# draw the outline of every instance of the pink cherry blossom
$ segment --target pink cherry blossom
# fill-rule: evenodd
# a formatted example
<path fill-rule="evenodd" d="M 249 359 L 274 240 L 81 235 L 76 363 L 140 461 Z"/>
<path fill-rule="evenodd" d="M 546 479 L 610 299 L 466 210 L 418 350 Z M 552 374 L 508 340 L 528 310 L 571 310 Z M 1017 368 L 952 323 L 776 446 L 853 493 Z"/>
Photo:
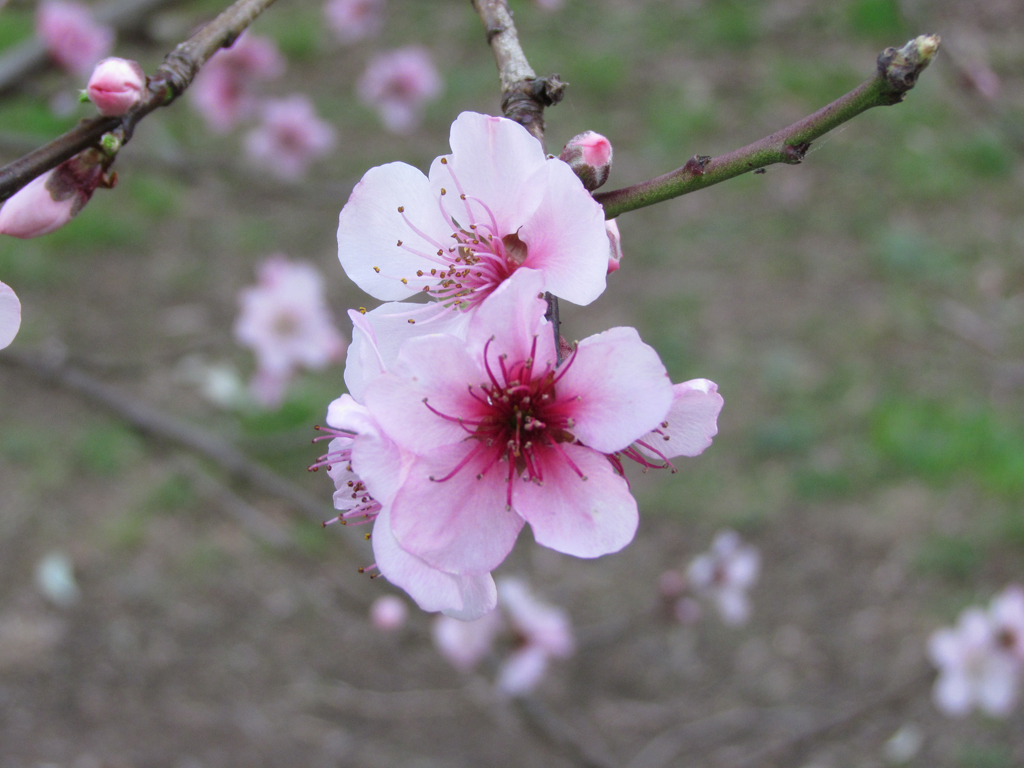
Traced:
<path fill-rule="evenodd" d="M 44 0 L 38 6 L 36 18 L 36 31 L 47 47 L 52 57 L 63 67 L 73 74 L 82 77 L 88 76 L 95 64 L 110 53 L 114 46 L 115 34 L 112 28 L 95 22 L 88 7 L 79 3 L 62 0 Z"/>
<path fill-rule="evenodd" d="M 64 226 L 81 211 L 98 187 L 111 187 L 114 179 L 105 173 L 111 159 L 98 150 L 90 149 L 82 152 L 33 180 L 7 200 L 0 208 L 0 233 L 23 239 L 33 238 L 50 233 Z"/>
<path fill-rule="evenodd" d="M 0 349 L 6 348 L 13 340 L 17 334 L 21 323 L 21 304 L 15 292 L 6 284 L 0 281 Z"/>
<path fill-rule="evenodd" d="M 945 714 L 955 717 L 964 717 L 976 707 L 993 716 L 1007 717 L 1016 705 L 1020 662 L 1001 643 L 993 629 L 992 617 L 981 608 L 971 607 L 962 612 L 955 627 L 941 629 L 932 634 L 928 642 L 928 655 L 940 671 L 933 690 L 933 702 Z"/>
<path fill-rule="evenodd" d="M 370 621 L 375 628 L 383 632 L 393 632 L 404 626 L 408 616 L 408 609 L 405 601 L 395 595 L 385 595 L 372 602 L 370 609 Z"/>
<path fill-rule="evenodd" d="M 439 617 L 432 625 L 431 632 L 435 647 L 456 669 L 465 672 L 471 671 L 491 652 L 495 639 L 504 626 L 500 613 L 491 612 L 471 621 L 462 621 L 446 616 Z"/>
<path fill-rule="evenodd" d="M 497 583 L 499 605 L 507 615 L 512 628 L 517 636 L 516 648 L 500 667 L 496 682 L 497 689 L 506 695 L 517 696 L 530 692 L 540 682 L 546 670 L 550 658 L 567 658 L 573 654 L 575 647 L 570 621 L 566 611 L 543 602 L 533 595 L 524 581 L 508 576 Z"/>
<path fill-rule="evenodd" d="M 253 349 L 257 359 L 257 370 L 251 385 L 253 393 L 259 402 L 268 407 L 279 405 L 284 396 L 287 385 L 297 368 L 321 369 L 341 357 L 345 349 L 345 343 L 333 323 L 323 295 L 323 281 L 317 269 L 307 262 L 290 262 L 281 254 L 268 258 L 260 268 L 258 285 L 244 289 L 239 296 L 241 311 L 234 328 L 236 339 L 242 344 Z"/>
<path fill-rule="evenodd" d="M 519 267 L 538 271 L 543 277 L 541 288 L 576 304 L 588 304 L 604 291 L 610 251 L 603 211 L 564 162 L 546 157 L 539 142 L 523 127 L 510 120 L 466 112 L 458 116 L 451 129 L 452 154 L 434 159 L 428 178 L 412 166 L 396 162 L 370 169 L 355 187 L 339 218 L 339 258 L 350 279 L 377 299 L 394 302 L 422 292 L 437 300 L 404 316 L 410 336 L 420 332 L 414 325 L 436 332 L 452 332 L 446 323 L 459 322 L 460 310 L 472 311 Z"/>
<path fill-rule="evenodd" d="M 146 77 L 139 65 L 133 61 L 114 57 L 105 59 L 97 64 L 89 80 L 86 90 L 88 97 L 96 106 L 102 116 L 122 116 L 139 101 L 146 82 Z"/>
<path fill-rule="evenodd" d="M 187 91 L 192 104 L 205 120 L 211 131 L 224 134 L 256 110 L 257 101 L 253 94 L 253 87 L 257 82 L 277 78 L 285 71 L 285 61 L 273 40 L 244 32 L 231 47 L 219 51 L 204 65 Z"/>
<path fill-rule="evenodd" d="M 757 582 L 760 568 L 760 556 L 755 547 L 744 544 L 737 533 L 731 530 L 725 530 L 716 534 L 709 552 L 694 558 L 687 571 L 687 578 L 696 593 L 711 600 L 725 623 L 732 625 L 741 625 L 749 621 L 750 607 L 747 591 Z"/>
<path fill-rule="evenodd" d="M 246 136 L 245 147 L 252 161 L 284 180 L 293 181 L 303 177 L 311 163 L 329 152 L 335 144 L 336 134 L 332 126 L 319 118 L 314 106 L 307 96 L 297 94 L 285 99 L 266 101 L 262 109 L 262 124 Z"/>
<path fill-rule="evenodd" d="M 349 44 L 375 36 L 382 30 L 384 19 L 383 12 L 385 0 L 327 0 L 324 6 L 324 13 L 329 26 L 341 44 Z"/>
<path fill-rule="evenodd" d="M 376 110 L 387 129 L 398 134 L 409 134 L 420 125 L 424 105 L 438 96 L 443 91 L 443 82 L 427 49 L 420 46 L 412 46 L 376 55 L 371 61 L 357 83 L 357 95 L 364 104 Z"/>
<path fill-rule="evenodd" d="M 474 620 L 493 610 L 496 604 L 496 589 L 490 574 L 463 576 L 442 572 L 398 546 L 391 530 L 391 503 L 406 474 L 411 457 L 394 444 L 382 431 L 368 410 L 346 393 L 329 405 L 323 439 L 330 439 L 329 451 L 309 469 L 326 468 L 335 485 L 334 506 L 341 512 L 335 520 L 345 525 L 374 524 L 371 539 L 376 562 L 364 571 L 377 570 L 392 583 L 406 591 L 425 612 L 439 611 L 462 621 Z"/>
<path fill-rule="evenodd" d="M 531 269 L 519 269 L 479 307 L 465 339 L 439 333 L 417 337 L 404 342 L 393 371 L 379 375 L 365 393 L 367 408 L 386 435 L 411 456 L 406 475 L 391 504 L 390 528 L 399 547 L 443 572 L 464 576 L 487 574 L 504 559 L 527 521 L 538 543 L 579 557 L 595 557 L 619 550 L 632 540 L 638 522 L 636 502 L 607 455 L 623 449 L 662 423 L 672 403 L 672 388 L 659 357 L 631 328 L 616 328 L 583 340 L 569 359 L 558 365 L 550 325 L 544 319 L 543 274 Z"/>

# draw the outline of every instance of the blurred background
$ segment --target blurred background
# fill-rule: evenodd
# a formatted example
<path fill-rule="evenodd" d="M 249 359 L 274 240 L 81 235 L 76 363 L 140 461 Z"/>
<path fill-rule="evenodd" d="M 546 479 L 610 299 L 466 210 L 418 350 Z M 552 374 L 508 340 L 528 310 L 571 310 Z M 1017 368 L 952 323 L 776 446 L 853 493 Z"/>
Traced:
<path fill-rule="evenodd" d="M 808 114 L 870 76 L 879 50 L 923 33 L 940 33 L 943 50 L 902 105 L 869 111 L 815 143 L 802 166 L 779 166 L 619 218 L 625 258 L 601 299 L 585 309 L 562 303 L 563 335 L 575 340 L 615 325 L 632 325 L 659 351 L 674 381 L 706 376 L 726 400 L 715 443 L 702 457 L 677 461 L 678 474 L 630 472 L 642 520 L 635 543 L 619 554 L 584 562 L 540 548 L 527 533 L 498 573 L 523 576 L 543 600 L 567 609 L 576 632 L 576 655 L 553 663 L 530 699 L 515 704 L 494 693 L 492 665 L 459 673 L 431 645 L 431 617 L 413 608 L 407 625 L 386 635 L 370 625 L 368 606 L 393 588 L 358 572 L 373 556 L 319 523 L 332 516 L 330 480 L 305 471 L 320 451 L 309 444 L 329 402 L 343 392 L 342 364 L 297 377 L 278 410 L 224 401 L 210 380 L 246 383 L 254 358 L 231 337 L 240 292 L 275 251 L 319 267 L 335 319 L 348 339 L 347 309 L 376 304 L 347 280 L 337 261 L 336 218 L 353 185 L 370 166 L 399 159 L 423 169 L 447 148 L 449 122 L 461 111 L 500 112 L 498 78 L 479 20 L 465 0 L 388 0 L 380 35 L 344 46 L 329 33 L 319 1 L 281 0 L 253 25 L 288 57 L 285 76 L 260 86 L 267 97 L 305 91 L 338 133 L 337 146 L 298 183 L 282 183 L 246 159 L 242 128 L 211 135 L 187 99 L 146 119 L 117 161 L 118 189 L 99 192 L 70 226 L 37 240 L 0 239 L 0 275 L 24 302 L 21 335 L 0 358 L 0 768 L 214 768 L 218 766 L 733 766 L 1010 768 L 1024 764 L 1024 717 L 947 719 L 931 704 L 927 636 L 1024 574 L 1024 166 L 1024 8 L 1012 0 L 569 0 L 557 11 L 513 0 L 521 43 L 538 74 L 558 73 L 570 84 L 563 103 L 547 111 L 549 153 L 587 128 L 609 136 L 616 152 L 609 190 L 742 146 Z M 78 393 L 41 381 L 12 354 L 40 353 L 156 410 L 211 431 L 322 502 L 321 518 L 243 483 L 203 457 L 147 435 Z M 752 620 L 740 628 L 726 626 L 710 611 L 689 625 L 667 615 L 657 585 L 663 570 L 684 569 L 721 528 L 732 528 L 761 551 L 761 580 L 751 592 Z M 413 134 L 393 136 L 356 96 L 356 83 L 375 52 L 413 44 L 427 47 L 445 84 Z M 5 163 L 93 113 L 72 99 L 81 82 L 53 69 L 28 78 L 0 99 L 0 147 Z M 223 6 L 182 1 L 154 13 L 114 49 L 151 73 L 167 51 Z M 11 1 L 0 13 L 0 46 L 12 47 L 33 34 L 33 4 Z M 48 555 L 60 578 L 39 574 Z"/>

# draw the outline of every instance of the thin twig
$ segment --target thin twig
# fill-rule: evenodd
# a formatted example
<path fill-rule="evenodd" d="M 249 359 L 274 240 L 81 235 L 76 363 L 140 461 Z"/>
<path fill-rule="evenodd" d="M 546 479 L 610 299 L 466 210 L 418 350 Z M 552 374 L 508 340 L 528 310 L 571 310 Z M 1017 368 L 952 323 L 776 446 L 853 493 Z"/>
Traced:
<path fill-rule="evenodd" d="M 52 64 L 53 60 L 45 44 L 37 37 L 32 37 L 17 45 L 0 57 L 0 94 L 20 84 L 26 78 Z M 97 8 L 94 15 L 96 20 L 121 32 L 136 28 L 149 15 L 175 0 L 116 0 Z"/>
<path fill-rule="evenodd" d="M 879 55 L 875 74 L 855 89 L 811 115 L 773 134 L 747 146 L 717 157 L 695 155 L 682 167 L 665 175 L 625 188 L 593 195 L 605 208 L 606 218 L 611 219 L 623 213 L 696 191 L 736 176 L 776 163 L 799 164 L 814 140 L 870 108 L 895 104 L 901 102 L 937 52 L 940 41 L 939 35 L 924 35 L 911 40 L 901 49 L 887 48 Z"/>
<path fill-rule="evenodd" d="M 315 497 L 240 451 L 217 435 L 160 410 L 96 379 L 80 370 L 58 361 L 48 360 L 45 356 L 29 354 L 16 350 L 7 349 L 0 356 L 0 363 L 15 367 L 49 383 L 60 386 L 102 406 L 143 433 L 175 444 L 211 461 L 230 475 L 249 484 L 255 489 L 278 498 L 316 520 L 323 521 L 331 516 L 331 506 L 326 496 L 322 499 Z M 365 535 L 356 529 L 335 526 L 356 546 L 365 541 Z"/>
<path fill-rule="evenodd" d="M 172 102 L 186 90 L 203 64 L 221 48 L 230 46 L 257 16 L 275 0 L 238 0 L 234 4 L 201 29 L 187 41 L 178 45 L 165 59 L 150 79 L 147 91 L 139 103 L 122 118 L 96 117 L 85 121 L 58 138 L 0 169 L 0 201 L 5 200 L 33 179 L 87 148 L 96 146 L 104 134 L 113 133 L 121 146 L 128 142 L 137 124 L 149 113 Z"/>
<path fill-rule="evenodd" d="M 561 719 L 539 700 L 533 697 L 520 697 L 513 701 L 514 707 L 524 722 L 543 737 L 577 765 L 587 768 L 614 768 L 619 765 L 611 756 L 596 750 L 593 745 L 579 738 Z"/>

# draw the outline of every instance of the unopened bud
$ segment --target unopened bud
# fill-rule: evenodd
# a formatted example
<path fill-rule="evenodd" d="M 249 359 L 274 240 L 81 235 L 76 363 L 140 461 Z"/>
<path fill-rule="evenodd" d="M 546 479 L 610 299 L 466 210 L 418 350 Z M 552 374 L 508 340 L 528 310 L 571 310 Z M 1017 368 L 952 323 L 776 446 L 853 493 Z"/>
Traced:
<path fill-rule="evenodd" d="M 607 138 L 593 131 L 588 131 L 576 136 L 567 143 L 560 154 L 560 159 L 567 163 L 581 180 L 587 190 L 592 191 L 603 185 L 608 179 L 612 165 L 612 145 Z"/>
<path fill-rule="evenodd" d="M 610 247 L 608 267 L 607 274 L 610 274 L 620 268 L 622 256 L 621 238 L 616 221 L 614 219 L 605 221 L 605 225 Z"/>
<path fill-rule="evenodd" d="M 136 62 L 119 58 L 114 57 L 103 60 L 97 64 L 88 83 L 86 91 L 89 98 L 97 107 L 102 116 L 122 116 L 141 99 L 146 80 L 144 72 Z"/>
<path fill-rule="evenodd" d="M 85 150 L 29 183 L 0 206 L 0 233 L 24 239 L 36 237 L 50 233 L 64 226 L 84 207 L 98 186 L 113 187 L 113 178 L 105 173 L 110 160 L 97 150 Z"/>

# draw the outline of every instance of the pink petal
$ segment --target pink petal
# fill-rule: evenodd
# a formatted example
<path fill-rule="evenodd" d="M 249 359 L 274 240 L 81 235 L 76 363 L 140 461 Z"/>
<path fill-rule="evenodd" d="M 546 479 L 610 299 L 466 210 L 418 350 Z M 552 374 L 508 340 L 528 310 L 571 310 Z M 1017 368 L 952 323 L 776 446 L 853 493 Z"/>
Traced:
<path fill-rule="evenodd" d="M 463 671 L 468 671 L 474 668 L 490 651 L 496 635 L 501 629 L 503 623 L 499 612 L 491 611 L 480 618 L 469 621 L 461 621 L 447 616 L 439 617 L 432 625 L 431 632 L 435 647 L 456 668 Z"/>
<path fill-rule="evenodd" d="M 394 162 L 369 169 L 355 187 L 340 214 L 338 234 L 339 258 L 346 273 L 360 288 L 379 299 L 387 301 L 401 300 L 414 294 L 417 289 L 401 282 L 402 277 L 413 283 L 417 269 L 427 270 L 438 265 L 426 258 L 443 244 L 450 243 L 451 230 L 440 213 L 436 197 L 432 196 L 427 178 L 417 169 L 404 163 Z M 426 251 L 427 245 L 409 226 L 397 210 L 404 207 L 404 214 L 417 228 L 437 243 L 423 256 L 416 255 L 397 245 L 399 241 Z"/>
<path fill-rule="evenodd" d="M 584 444 L 603 453 L 610 453 L 624 448 L 662 422 L 672 402 L 672 387 L 666 371 L 656 352 L 642 341 L 634 328 L 618 327 L 585 339 L 579 345 L 577 352 L 557 385 L 558 401 L 572 402 L 571 413 L 576 423 L 572 432 Z"/>
<path fill-rule="evenodd" d="M 540 484 L 519 480 L 514 484 L 514 507 L 531 526 L 537 543 L 564 553 L 579 557 L 592 558 L 620 550 L 633 539 L 638 523 L 637 505 L 630 493 L 626 481 L 614 471 L 604 455 L 585 447 L 565 443 L 558 446 L 587 479 L 581 479 L 557 449 L 544 447 L 536 451 L 538 463 L 542 466 L 544 482 Z"/>
<path fill-rule="evenodd" d="M 506 508 L 507 465 L 501 462 L 492 465 L 494 449 L 485 449 L 477 440 L 437 449 L 428 456 L 416 459 L 410 467 L 408 476 L 394 500 L 392 508 L 392 530 L 401 547 L 433 567 L 458 575 L 482 575 L 495 569 L 512 549 L 524 521 L 515 512 Z M 454 475 L 445 479 L 464 459 L 467 463 Z"/>
<path fill-rule="evenodd" d="M 496 605 L 497 597 L 496 588 L 489 572 L 471 576 L 460 576 L 438 570 L 401 548 L 392 533 L 389 510 L 386 505 L 377 517 L 371 539 L 378 569 L 389 581 L 406 591 L 424 611 L 433 612 L 440 611 L 451 617 L 466 621 L 477 619 L 492 611 Z"/>
<path fill-rule="evenodd" d="M 485 407 L 468 392 L 468 385 L 485 381 L 486 376 L 465 350 L 465 342 L 453 336 L 431 335 L 408 340 L 402 347 L 396 366 L 399 375 L 387 374 L 378 378 L 366 393 L 366 404 L 388 434 L 405 449 L 421 455 L 436 448 L 461 442 L 467 438 L 471 427 L 460 426 L 457 419 L 473 419 Z"/>
<path fill-rule="evenodd" d="M 638 450 L 651 457 L 659 456 L 643 444 L 655 449 L 668 458 L 679 456 L 693 457 L 698 455 L 711 445 L 712 439 L 717 433 L 717 419 L 724 401 L 717 391 L 717 385 L 705 379 L 696 379 L 673 386 L 673 401 L 665 420 L 657 429 L 644 436 L 638 444 Z"/>
<path fill-rule="evenodd" d="M 17 334 L 21 323 L 21 306 L 20 301 L 12 289 L 0 281 L 0 349 L 6 348 L 13 340 Z"/>
<path fill-rule="evenodd" d="M 561 161 L 552 160 L 531 176 L 526 184 L 543 189 L 544 195 L 538 206 L 521 225 L 518 235 L 528 248 L 528 254 L 523 266 L 544 271 L 547 291 L 578 305 L 588 305 L 604 291 L 611 250 L 602 207 L 586 191 L 570 167 Z"/>
<path fill-rule="evenodd" d="M 447 168 L 436 159 L 430 169 L 430 181 L 436 195 L 441 187 L 452 188 L 454 175 L 467 196 L 480 198 L 492 210 L 502 235 L 515 232 L 540 203 L 543 192 L 538 186 L 525 184 L 535 172 L 547 164 L 546 157 L 539 141 L 520 125 L 511 120 L 470 112 L 462 112 L 452 124 L 450 134 L 451 155 L 447 156 Z M 552 163 L 565 164 L 553 159 Z"/>
<path fill-rule="evenodd" d="M 1017 700 L 1017 690 L 1020 674 L 1018 666 L 1009 655 L 994 650 L 984 667 L 978 682 L 977 694 L 979 705 L 988 714 L 998 717 L 1007 717 L 1015 707 Z"/>
<path fill-rule="evenodd" d="M 509 361 L 521 361 L 529 357 L 537 338 L 535 369 L 541 368 L 546 362 L 555 363 L 554 338 L 549 324 L 543 320 L 548 305 L 543 298 L 545 276 L 533 269 L 518 269 L 496 289 L 478 308 L 467 332 L 466 344 L 471 353 L 482 360 L 485 346 L 488 350 L 489 364 L 495 366 L 499 355 L 507 355 Z"/>
<path fill-rule="evenodd" d="M 933 690 L 933 700 L 937 708 L 947 715 L 954 717 L 964 717 L 969 713 L 974 703 L 973 691 L 969 678 L 961 672 L 942 672 L 936 681 Z"/>
<path fill-rule="evenodd" d="M 542 679 L 547 667 L 548 655 L 542 648 L 535 646 L 527 646 L 511 654 L 499 670 L 495 685 L 500 692 L 510 696 L 519 696 L 530 692 Z"/>

